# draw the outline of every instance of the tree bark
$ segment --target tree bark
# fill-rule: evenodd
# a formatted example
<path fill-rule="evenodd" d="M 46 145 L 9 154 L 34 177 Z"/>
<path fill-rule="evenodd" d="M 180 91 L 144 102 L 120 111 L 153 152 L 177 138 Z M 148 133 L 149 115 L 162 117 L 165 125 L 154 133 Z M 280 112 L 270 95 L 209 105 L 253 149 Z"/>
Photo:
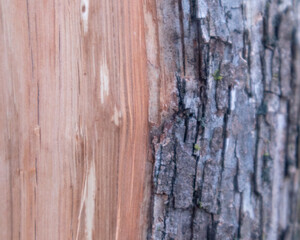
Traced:
<path fill-rule="evenodd" d="M 148 238 L 153 239 L 285 239 L 299 239 L 298 213 L 299 207 L 298 187 L 299 183 L 299 113 L 300 97 L 299 14 L 300 6 L 299 1 L 286 0 L 282 1 L 196 0 L 147 1 L 144 9 L 146 32 L 150 104 L 149 117 L 152 124 L 153 168 L 153 187 L 150 223 Z"/>

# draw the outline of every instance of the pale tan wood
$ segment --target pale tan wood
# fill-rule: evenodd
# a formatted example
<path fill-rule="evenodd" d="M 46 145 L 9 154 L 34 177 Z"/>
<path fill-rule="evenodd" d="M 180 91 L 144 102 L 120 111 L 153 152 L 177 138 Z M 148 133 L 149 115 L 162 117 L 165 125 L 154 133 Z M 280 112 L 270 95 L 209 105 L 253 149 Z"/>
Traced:
<path fill-rule="evenodd" d="M 0 200 L 0 239 L 144 239 L 145 230 L 143 201 L 145 197 L 144 190 L 148 143 L 148 94 L 143 9 L 142 1 L 130 1 L 88 0 L 76 1 L 0 0 L 1 51 L 0 76 L 1 101 L 0 106 L 0 188 L 2 193 Z"/>

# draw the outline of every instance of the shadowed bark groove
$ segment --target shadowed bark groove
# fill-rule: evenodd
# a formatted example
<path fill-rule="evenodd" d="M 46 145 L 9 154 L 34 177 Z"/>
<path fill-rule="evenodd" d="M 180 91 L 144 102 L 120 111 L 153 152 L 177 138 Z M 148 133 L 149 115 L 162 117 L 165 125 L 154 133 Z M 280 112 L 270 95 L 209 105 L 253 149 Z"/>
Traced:
<path fill-rule="evenodd" d="M 299 105 L 300 101 L 299 46 L 299 2 L 290 0 L 280 1 L 198 0 L 156 0 L 157 30 L 158 45 L 160 50 L 160 64 L 166 63 L 172 80 L 167 84 L 174 87 L 168 109 L 161 108 L 161 124 L 155 125 L 152 130 L 154 155 L 152 216 L 149 239 L 211 239 L 215 240 L 238 239 L 299 239 L 298 215 L 299 147 Z M 160 68 L 162 78 L 165 79 L 167 70 Z"/>

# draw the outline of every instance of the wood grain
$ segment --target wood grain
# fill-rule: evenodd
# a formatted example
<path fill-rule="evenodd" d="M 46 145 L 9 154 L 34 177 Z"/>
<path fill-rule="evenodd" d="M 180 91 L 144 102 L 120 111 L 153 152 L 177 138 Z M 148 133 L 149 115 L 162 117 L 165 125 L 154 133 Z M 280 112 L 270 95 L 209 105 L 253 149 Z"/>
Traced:
<path fill-rule="evenodd" d="M 143 9 L 142 1 L 134 1 L 84 0 L 80 1 L 36 0 L 0 0 L 1 53 L 0 72 L 0 133 L 0 187 L 2 194 L 0 201 L 0 239 L 144 239 L 145 230 L 143 208 L 144 190 L 148 143 L 148 94 Z"/>

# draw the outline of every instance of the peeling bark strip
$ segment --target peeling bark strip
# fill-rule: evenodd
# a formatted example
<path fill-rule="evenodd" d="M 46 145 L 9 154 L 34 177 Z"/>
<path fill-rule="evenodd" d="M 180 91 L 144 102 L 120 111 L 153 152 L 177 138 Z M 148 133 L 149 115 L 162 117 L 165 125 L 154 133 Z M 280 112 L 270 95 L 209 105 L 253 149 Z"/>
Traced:
<path fill-rule="evenodd" d="M 265 239 L 269 240 L 282 239 L 299 239 L 298 213 L 299 157 L 299 140 L 300 66 L 299 43 L 300 38 L 299 25 L 300 6 L 299 1 L 286 0 L 280 1 L 196 0 L 156 0 L 155 3 L 147 3 L 144 10 L 146 18 L 149 69 L 148 74 L 151 88 L 158 91 L 158 102 L 150 111 L 150 121 L 159 126 L 152 129 L 154 155 L 152 217 L 149 239 Z M 156 19 L 158 24 L 152 27 Z M 155 83 L 160 78 L 160 85 Z"/>

